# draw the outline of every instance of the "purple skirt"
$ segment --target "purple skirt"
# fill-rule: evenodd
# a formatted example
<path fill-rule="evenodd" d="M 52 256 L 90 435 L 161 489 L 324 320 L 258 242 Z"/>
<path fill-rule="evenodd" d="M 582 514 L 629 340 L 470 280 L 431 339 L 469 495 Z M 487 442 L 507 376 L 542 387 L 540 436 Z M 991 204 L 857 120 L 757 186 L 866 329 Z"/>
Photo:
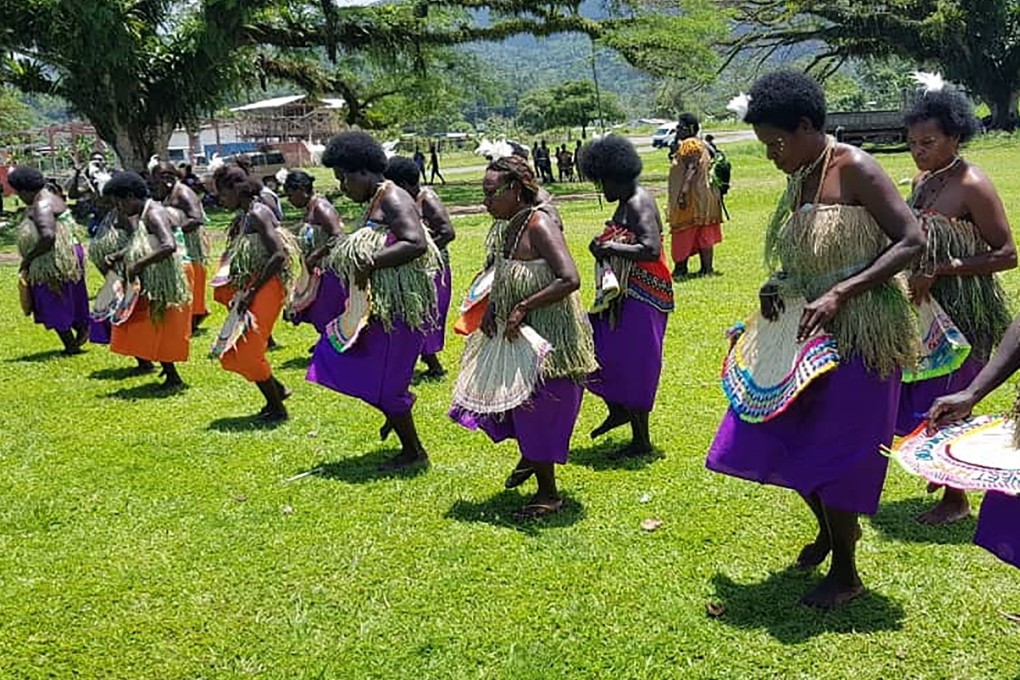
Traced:
<path fill-rule="evenodd" d="M 988 492 L 983 501 L 979 516 L 977 530 L 974 542 L 1010 565 L 1020 568 L 1020 497 L 1012 496 L 996 492 Z"/>
<path fill-rule="evenodd" d="M 967 387 L 985 365 L 975 358 L 968 358 L 958 370 L 946 376 L 912 383 L 904 383 L 901 388 L 895 433 L 899 436 L 909 435 L 926 419 L 928 411 L 937 398 L 960 391 Z"/>
<path fill-rule="evenodd" d="M 291 321 L 296 325 L 307 323 L 313 325 L 320 334 L 324 333 L 327 325 L 342 314 L 345 308 L 347 297 L 347 292 L 345 282 L 333 272 L 327 270 L 322 273 L 319 289 L 315 299 L 310 306 L 292 316 Z"/>
<path fill-rule="evenodd" d="M 410 412 L 415 399 L 409 390 L 415 366 L 422 347 L 423 334 L 399 320 L 395 321 L 393 330 L 387 334 L 380 322 L 373 319 L 361 333 L 354 347 L 341 354 L 336 351 L 327 336 L 321 337 L 315 348 L 306 377 L 308 381 L 362 400 L 380 410 L 388 417 L 398 417 Z"/>
<path fill-rule="evenodd" d="M 596 356 L 600 368 L 589 376 L 587 387 L 591 392 L 609 402 L 637 411 L 650 412 L 653 407 L 662 368 L 663 342 L 668 315 L 639 300 L 628 298 L 621 303 L 615 328 L 610 327 L 608 314 L 589 314 L 593 331 Z"/>
<path fill-rule="evenodd" d="M 571 436 L 579 413 L 583 395 L 583 388 L 569 378 L 556 378 L 541 384 L 530 401 L 508 412 L 497 414 L 480 414 L 468 411 L 455 406 L 448 412 L 451 419 L 469 430 L 481 429 L 496 443 L 512 438 L 517 440 L 522 457 L 532 462 L 566 464 L 568 457 Z"/>
<path fill-rule="evenodd" d="M 449 267 L 445 267 L 436 274 L 435 280 L 434 278 L 437 295 L 437 315 L 434 328 L 426 333 L 422 354 L 433 355 L 442 351 L 445 345 L 445 337 L 446 325 L 451 299 L 451 290 L 452 286 L 451 271 Z"/>
<path fill-rule="evenodd" d="M 888 463 L 880 448 L 892 444 L 900 387 L 900 376 L 898 372 L 885 379 L 867 370 L 859 357 L 818 378 L 784 413 L 765 423 L 749 423 L 742 420 L 731 409 L 726 413 L 709 451 L 706 465 L 711 470 L 754 481 L 790 488 L 805 496 L 818 494 L 824 504 L 837 510 L 873 515 L 877 510 Z"/>
<path fill-rule="evenodd" d="M 84 273 L 84 252 L 81 245 L 74 245 L 81 277 L 78 282 L 64 282 L 57 291 L 46 284 L 35 284 L 31 286 L 34 322 L 42 325 L 48 330 L 63 332 L 86 326 L 89 320 L 89 302 Z"/>
<path fill-rule="evenodd" d="M 90 343 L 107 345 L 110 344 L 112 333 L 112 325 L 109 320 L 99 321 L 90 318 L 89 323 L 89 339 Z"/>

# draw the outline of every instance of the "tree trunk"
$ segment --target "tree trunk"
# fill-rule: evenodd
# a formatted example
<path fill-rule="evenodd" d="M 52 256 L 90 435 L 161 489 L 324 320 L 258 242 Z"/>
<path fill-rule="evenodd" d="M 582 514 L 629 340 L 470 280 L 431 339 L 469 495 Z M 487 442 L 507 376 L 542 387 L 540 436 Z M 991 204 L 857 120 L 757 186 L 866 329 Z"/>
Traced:
<path fill-rule="evenodd" d="M 1017 112 L 1018 104 L 1020 100 L 1020 91 L 1005 91 L 984 97 L 991 110 L 991 122 L 988 127 L 992 129 L 1012 131 L 1018 127 Z"/>
<path fill-rule="evenodd" d="M 137 172 L 144 175 L 148 173 L 148 165 L 153 155 L 157 155 L 164 160 L 168 159 L 168 145 L 174 126 L 164 123 L 157 126 L 140 126 L 130 127 L 116 124 L 112 127 L 113 139 L 103 139 L 114 148 L 123 169 Z"/>

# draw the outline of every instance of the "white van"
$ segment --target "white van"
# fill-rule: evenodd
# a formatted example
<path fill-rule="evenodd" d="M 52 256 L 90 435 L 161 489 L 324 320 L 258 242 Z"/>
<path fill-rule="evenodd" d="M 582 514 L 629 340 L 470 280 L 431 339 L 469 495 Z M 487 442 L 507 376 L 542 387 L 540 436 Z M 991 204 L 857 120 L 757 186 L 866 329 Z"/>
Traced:
<path fill-rule="evenodd" d="M 669 148 L 672 144 L 676 134 L 677 122 L 668 123 L 658 128 L 654 133 L 652 137 L 652 144 L 653 148 Z"/>

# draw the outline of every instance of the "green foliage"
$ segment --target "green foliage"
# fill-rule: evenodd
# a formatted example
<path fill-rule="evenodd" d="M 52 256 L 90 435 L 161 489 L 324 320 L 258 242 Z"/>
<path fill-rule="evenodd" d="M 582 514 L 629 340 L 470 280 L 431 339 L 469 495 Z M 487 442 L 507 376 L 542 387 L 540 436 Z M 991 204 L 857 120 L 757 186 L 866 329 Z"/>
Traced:
<path fill-rule="evenodd" d="M 598 95 L 593 81 L 571 81 L 554 87 L 531 91 L 521 98 L 518 123 L 532 134 L 551 128 L 580 126 L 584 131 L 591 124 L 599 121 L 601 101 L 602 122 L 607 124 L 621 120 L 626 115 L 614 94 L 603 92 Z"/>
<path fill-rule="evenodd" d="M 959 82 L 989 105 L 996 127 L 1011 126 L 1015 118 L 1020 89 L 1020 4 L 1012 0 L 899 0 L 883 3 L 853 3 L 842 0 L 738 0 L 730 4 L 737 8 L 739 20 L 756 28 L 733 41 L 734 49 L 757 47 L 769 53 L 790 45 L 821 41 L 827 46 L 815 59 L 823 75 L 836 69 L 845 59 L 896 56 L 942 71 L 947 78 Z"/>
<path fill-rule="evenodd" d="M 26 129 L 36 121 L 31 109 L 21 100 L 16 91 L 8 87 L 0 87 L 0 135 Z"/>

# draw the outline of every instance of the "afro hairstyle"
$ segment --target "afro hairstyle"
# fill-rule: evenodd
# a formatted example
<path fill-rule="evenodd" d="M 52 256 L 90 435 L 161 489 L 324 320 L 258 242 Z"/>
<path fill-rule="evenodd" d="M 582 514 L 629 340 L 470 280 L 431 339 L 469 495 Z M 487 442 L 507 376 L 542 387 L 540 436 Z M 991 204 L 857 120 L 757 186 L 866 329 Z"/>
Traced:
<path fill-rule="evenodd" d="M 256 179 L 249 176 L 241 167 L 228 165 L 218 168 L 214 174 L 214 182 L 217 189 L 231 189 L 236 188 L 241 194 L 250 198 L 258 196 L 262 189 L 262 184 Z"/>
<path fill-rule="evenodd" d="M 348 131 L 339 134 L 330 139 L 326 149 L 322 156 L 322 162 L 325 167 L 337 168 L 343 171 L 355 172 L 364 170 L 381 173 L 385 171 L 387 164 L 387 157 L 381 145 L 370 135 L 362 131 Z"/>
<path fill-rule="evenodd" d="M 420 179 L 420 175 L 418 167 L 412 159 L 400 156 L 391 157 L 384 173 L 385 178 L 390 180 L 401 186 L 407 186 L 412 187 L 418 184 Z"/>
<path fill-rule="evenodd" d="M 143 199 L 147 197 L 149 193 L 147 182 L 142 176 L 135 172 L 129 171 L 121 171 L 113 174 L 103 187 L 103 195 L 118 198 L 134 198 Z"/>
<path fill-rule="evenodd" d="M 935 120 L 945 135 L 952 137 L 958 137 L 961 144 L 970 141 L 980 129 L 980 124 L 975 115 L 971 103 L 961 91 L 948 88 L 937 91 L 927 92 L 918 97 L 904 116 L 904 122 L 908 127 L 927 120 Z"/>
<path fill-rule="evenodd" d="M 803 119 L 807 119 L 816 130 L 824 130 L 827 110 L 824 93 L 820 85 L 811 77 L 801 72 L 792 70 L 780 70 L 765 75 L 756 80 L 748 93 L 750 98 L 745 122 L 754 125 L 769 125 L 788 132 L 795 131 Z"/>
<path fill-rule="evenodd" d="M 300 190 L 306 193 L 311 194 L 313 190 L 315 178 L 308 173 L 302 170 L 295 170 L 289 172 L 286 177 L 284 183 L 284 191 L 288 193 L 292 191 Z"/>
<path fill-rule="evenodd" d="M 37 192 L 42 190 L 46 185 L 46 181 L 44 175 L 36 168 L 25 166 L 19 166 L 10 172 L 7 178 L 8 184 L 16 191 Z"/>
<path fill-rule="evenodd" d="M 683 112 L 678 117 L 678 125 L 691 130 L 696 134 L 700 129 L 700 122 L 697 116 L 690 112 Z"/>
<path fill-rule="evenodd" d="M 610 134 L 589 143 L 580 151 L 579 168 L 584 176 L 598 182 L 609 180 L 616 182 L 630 182 L 638 178 L 643 168 L 643 163 L 631 142 L 627 138 L 620 135 Z"/>

